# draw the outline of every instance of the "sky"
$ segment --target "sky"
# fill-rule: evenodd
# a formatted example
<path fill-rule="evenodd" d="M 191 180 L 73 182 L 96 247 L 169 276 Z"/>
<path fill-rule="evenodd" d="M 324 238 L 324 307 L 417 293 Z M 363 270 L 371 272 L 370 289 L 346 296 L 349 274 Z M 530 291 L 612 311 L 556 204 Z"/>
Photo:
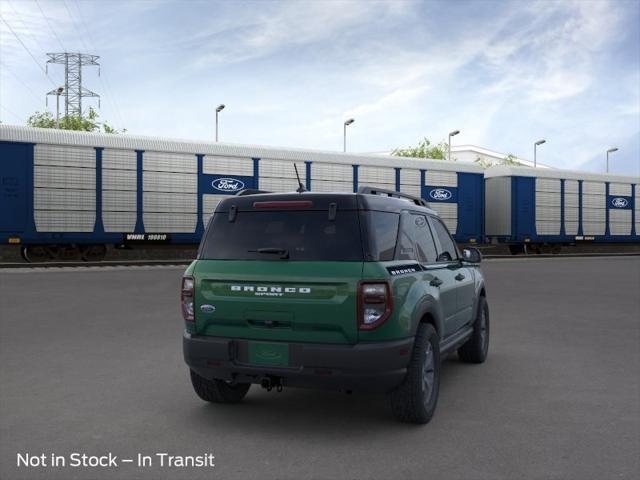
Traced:
<path fill-rule="evenodd" d="M 0 121 L 20 125 L 35 111 L 55 110 L 55 96 L 45 108 L 45 93 L 63 83 L 63 66 L 51 64 L 45 76 L 46 52 L 72 51 L 100 55 L 101 68 L 85 67 L 83 85 L 101 95 L 100 116 L 114 127 L 136 134 L 212 141 L 215 134 L 215 107 L 222 102 L 227 106 L 220 114 L 220 141 L 341 151 L 344 120 L 354 118 L 347 135 L 349 152 L 380 152 L 417 144 L 423 136 L 439 143 L 454 129 L 461 130 L 453 144 L 473 144 L 531 160 L 535 140 L 547 139 L 538 150 L 538 161 L 553 167 L 604 172 L 607 148 L 619 147 L 611 156 L 611 173 L 640 175 L 640 0 L 510 1 L 226 1 L 0 0 Z M 89 98 L 84 105 L 98 105 Z"/>

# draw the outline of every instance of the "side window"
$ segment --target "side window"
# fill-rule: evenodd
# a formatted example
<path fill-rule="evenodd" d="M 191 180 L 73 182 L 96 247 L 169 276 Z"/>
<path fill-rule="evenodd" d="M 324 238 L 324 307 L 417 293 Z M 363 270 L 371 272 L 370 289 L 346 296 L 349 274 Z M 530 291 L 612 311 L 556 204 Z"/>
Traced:
<path fill-rule="evenodd" d="M 427 219 L 424 215 L 419 215 L 406 213 L 402 217 L 402 226 L 399 237 L 396 259 L 403 260 L 416 260 L 422 263 L 432 263 L 436 261 L 436 250 L 431 231 L 428 224 Z"/>
<path fill-rule="evenodd" d="M 431 263 L 435 262 L 437 257 L 435 244 L 426 217 L 422 215 L 410 215 L 413 217 L 413 221 L 417 253 L 417 259 L 423 263 Z"/>
<path fill-rule="evenodd" d="M 436 218 L 431 218 L 430 220 L 433 230 L 439 241 L 440 245 L 440 249 L 438 257 L 438 261 L 450 261 L 458 259 L 457 249 L 454 242 L 442 221 Z"/>

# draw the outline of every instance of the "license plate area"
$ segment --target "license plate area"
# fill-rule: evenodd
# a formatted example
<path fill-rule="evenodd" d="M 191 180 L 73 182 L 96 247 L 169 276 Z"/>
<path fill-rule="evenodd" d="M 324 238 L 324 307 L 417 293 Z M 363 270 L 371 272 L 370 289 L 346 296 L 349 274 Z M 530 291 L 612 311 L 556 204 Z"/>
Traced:
<path fill-rule="evenodd" d="M 289 345 L 286 343 L 279 343 L 252 341 L 248 341 L 248 361 L 249 365 L 279 367 L 289 367 Z"/>

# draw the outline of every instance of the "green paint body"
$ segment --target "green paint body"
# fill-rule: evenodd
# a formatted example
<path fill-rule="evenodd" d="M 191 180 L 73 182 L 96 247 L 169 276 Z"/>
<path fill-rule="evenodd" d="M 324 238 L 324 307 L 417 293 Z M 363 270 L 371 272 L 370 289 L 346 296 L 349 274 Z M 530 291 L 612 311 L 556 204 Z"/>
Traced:
<path fill-rule="evenodd" d="M 443 319 L 456 313 L 456 295 L 441 295 L 442 288 L 433 288 L 428 285 L 436 274 L 441 277 L 454 271 L 451 267 L 392 277 L 386 268 L 407 263 L 398 261 L 382 262 L 240 261 L 198 260 L 193 262 L 185 274 L 195 277 L 195 324 L 186 323 L 188 331 L 199 335 L 267 341 L 300 342 L 347 344 L 395 340 L 412 336 L 416 328 L 416 309 L 421 306 L 421 301 L 428 297 L 442 312 Z M 393 310 L 390 318 L 376 329 L 369 331 L 359 330 L 357 321 L 358 285 L 362 280 L 389 281 L 393 294 Z M 203 313 L 200 307 L 205 304 L 215 306 L 214 313 Z"/>

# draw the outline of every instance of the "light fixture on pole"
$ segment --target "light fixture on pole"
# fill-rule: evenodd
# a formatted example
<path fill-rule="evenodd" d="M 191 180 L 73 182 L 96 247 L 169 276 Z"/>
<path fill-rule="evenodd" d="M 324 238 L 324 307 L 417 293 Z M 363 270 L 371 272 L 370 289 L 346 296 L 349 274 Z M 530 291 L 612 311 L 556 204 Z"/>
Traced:
<path fill-rule="evenodd" d="M 221 111 L 225 108 L 225 105 L 223 104 L 219 104 L 215 111 L 216 114 L 215 119 L 215 141 L 218 142 L 218 116 Z"/>
<path fill-rule="evenodd" d="M 347 126 L 352 124 L 355 121 L 352 117 L 344 122 L 343 129 L 343 152 L 346 152 L 346 128 Z"/>
<path fill-rule="evenodd" d="M 609 154 L 615 152 L 619 150 L 617 149 L 619 148 L 615 147 L 608 150 L 607 149 L 606 156 L 606 173 L 610 172 L 609 171 Z"/>
<path fill-rule="evenodd" d="M 451 161 L 451 137 L 452 137 L 459 134 L 460 132 L 460 130 L 454 130 L 448 134 L 448 161 Z"/>
<path fill-rule="evenodd" d="M 56 89 L 56 129 L 60 129 L 59 117 L 59 113 L 60 109 L 59 100 L 60 96 L 64 91 L 64 87 L 61 86 Z"/>
<path fill-rule="evenodd" d="M 544 144 L 546 141 L 545 139 L 541 139 L 534 143 L 534 168 L 538 167 L 537 166 L 537 146 Z"/>

